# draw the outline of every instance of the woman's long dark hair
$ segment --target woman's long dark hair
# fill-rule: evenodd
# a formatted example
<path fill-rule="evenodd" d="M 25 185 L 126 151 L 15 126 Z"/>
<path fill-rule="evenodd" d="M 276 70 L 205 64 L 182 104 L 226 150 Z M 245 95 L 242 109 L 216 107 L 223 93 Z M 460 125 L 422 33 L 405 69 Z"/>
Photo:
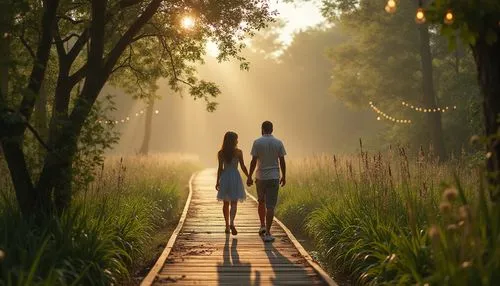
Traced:
<path fill-rule="evenodd" d="M 221 156 L 224 160 L 224 161 L 230 163 L 233 158 L 237 146 L 237 142 L 238 136 L 235 132 L 230 131 L 225 133 L 221 150 L 219 152 L 219 156 Z"/>

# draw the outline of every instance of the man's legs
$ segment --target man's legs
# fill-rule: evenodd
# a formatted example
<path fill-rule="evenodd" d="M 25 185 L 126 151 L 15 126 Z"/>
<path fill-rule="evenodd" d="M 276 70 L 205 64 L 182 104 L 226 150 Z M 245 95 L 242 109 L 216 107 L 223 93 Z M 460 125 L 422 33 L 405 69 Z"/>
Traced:
<path fill-rule="evenodd" d="M 274 208 L 267 208 L 266 211 L 266 233 L 269 235 L 271 235 L 271 228 L 274 217 Z"/>
<path fill-rule="evenodd" d="M 266 222 L 266 190 L 265 186 L 264 181 L 256 180 L 256 186 L 258 197 L 258 213 L 260 221 L 261 226 L 259 230 L 259 234 L 264 234 Z"/>
<path fill-rule="evenodd" d="M 258 206 L 258 211 L 261 227 L 265 227 L 267 225 L 265 224 L 266 218 L 266 210 L 265 201 L 259 201 Z"/>
<path fill-rule="evenodd" d="M 266 193 L 265 197 L 266 207 L 266 235 L 263 241 L 270 242 L 274 241 L 274 237 L 271 234 L 271 227 L 273 222 L 274 216 L 274 212 L 277 201 L 279 186 L 279 180 L 267 180 L 265 186 Z"/>

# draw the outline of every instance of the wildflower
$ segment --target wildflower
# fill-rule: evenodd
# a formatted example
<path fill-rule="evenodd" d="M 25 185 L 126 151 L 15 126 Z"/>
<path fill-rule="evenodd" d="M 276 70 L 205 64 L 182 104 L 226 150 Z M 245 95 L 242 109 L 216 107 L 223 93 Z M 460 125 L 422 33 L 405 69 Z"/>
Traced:
<path fill-rule="evenodd" d="M 440 212 L 444 214 L 446 214 L 450 212 L 451 208 L 451 204 L 448 202 L 442 202 L 439 206 Z"/>
<path fill-rule="evenodd" d="M 434 225 L 429 228 L 428 233 L 429 237 L 434 240 L 439 238 L 440 234 L 439 228 L 436 226 Z"/>
<path fill-rule="evenodd" d="M 457 197 L 458 192 L 457 192 L 456 188 L 451 187 L 453 188 L 448 188 L 444 191 L 443 196 L 443 200 L 449 201 L 450 202 L 454 201 Z"/>
<path fill-rule="evenodd" d="M 459 227 L 455 224 L 451 224 L 447 226 L 447 230 L 452 231 L 459 229 L 457 228 Z"/>
<path fill-rule="evenodd" d="M 477 135 L 473 135 L 470 139 L 470 143 L 473 144 L 477 143 L 478 141 L 479 143 L 480 137 Z"/>
<path fill-rule="evenodd" d="M 6 256 L 5 252 L 1 249 L 0 250 L 0 262 L 4 260 Z"/>
<path fill-rule="evenodd" d="M 472 266 L 472 262 L 468 261 L 466 261 L 462 263 L 461 266 L 463 268 L 467 268 Z"/>

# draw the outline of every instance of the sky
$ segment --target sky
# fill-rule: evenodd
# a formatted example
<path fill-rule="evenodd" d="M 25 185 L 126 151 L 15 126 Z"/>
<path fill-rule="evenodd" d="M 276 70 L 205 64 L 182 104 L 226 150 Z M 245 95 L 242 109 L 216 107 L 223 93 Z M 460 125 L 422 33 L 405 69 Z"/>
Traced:
<path fill-rule="evenodd" d="M 278 18 L 284 21 L 285 25 L 282 29 L 279 39 L 286 45 L 288 45 L 292 42 L 294 33 L 320 24 L 325 20 L 322 16 L 318 3 L 313 3 L 316 1 L 307 2 L 303 2 L 299 4 L 285 3 L 282 1 L 271 0 L 271 7 L 279 12 Z"/>

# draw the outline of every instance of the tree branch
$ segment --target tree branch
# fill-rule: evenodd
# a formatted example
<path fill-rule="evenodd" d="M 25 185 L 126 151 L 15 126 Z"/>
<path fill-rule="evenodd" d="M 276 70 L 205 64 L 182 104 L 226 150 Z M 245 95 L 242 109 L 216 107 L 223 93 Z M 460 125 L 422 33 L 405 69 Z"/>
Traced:
<path fill-rule="evenodd" d="M 89 38 L 89 28 L 85 28 L 85 30 L 79 35 L 77 40 L 67 54 L 67 57 L 68 61 L 72 63 L 76 58 L 79 54 L 87 42 Z"/>
<path fill-rule="evenodd" d="M 52 150 L 44 141 L 40 135 L 36 130 L 29 122 L 25 121 L 24 123 L 28 130 L 30 130 L 32 134 L 33 134 L 36 139 L 40 144 L 41 145 L 50 152 L 53 152 L 53 148 Z"/>
<path fill-rule="evenodd" d="M 35 53 L 31 47 L 30 47 L 28 43 L 24 37 L 24 31 L 23 33 L 19 38 L 22 44 L 27 50 L 32 58 L 32 59 L 36 59 L 36 57 Z"/>
<path fill-rule="evenodd" d="M 194 87 L 194 85 L 178 77 L 178 73 L 176 68 L 175 65 L 174 58 L 172 53 L 163 37 L 159 37 L 159 39 L 164 49 L 167 53 L 170 59 L 171 67 L 172 71 L 174 75 L 174 79 L 177 81 L 182 83 L 190 87 Z"/>
<path fill-rule="evenodd" d="M 45 0 L 46 5 L 43 13 L 41 26 L 42 28 L 42 35 L 37 48 L 36 56 L 30 76 L 27 91 L 24 95 L 19 108 L 20 112 L 29 120 L 32 114 L 36 98 L 39 93 L 46 69 L 51 47 L 51 43 L 53 36 L 53 26 L 55 22 L 57 8 L 59 4 L 59 0 Z"/>
<path fill-rule="evenodd" d="M 59 30 L 59 26 L 57 22 L 57 20 L 54 26 L 54 37 L 55 41 L 54 42 L 56 46 L 57 54 L 58 52 L 59 61 L 63 61 L 65 59 L 66 55 L 66 51 L 64 47 L 64 42 L 61 38 Z"/>
<path fill-rule="evenodd" d="M 108 55 L 104 65 L 104 71 L 109 74 L 113 69 L 119 58 L 128 45 L 130 44 L 134 37 L 142 28 L 153 16 L 159 8 L 162 0 L 153 0 L 146 8 L 144 11 L 130 27 L 120 39 L 118 42 Z M 124 3 L 133 2 L 137 1 L 131 0 L 129 1 L 123 0 Z"/>
<path fill-rule="evenodd" d="M 68 81 L 70 86 L 73 87 L 85 77 L 87 70 L 87 64 L 86 64 L 83 66 L 70 76 L 69 77 Z"/>
<path fill-rule="evenodd" d="M 75 20 L 70 17 L 66 15 L 58 15 L 57 17 L 58 21 L 60 19 L 65 20 L 75 25 L 84 23 L 86 21 L 84 20 Z"/>

